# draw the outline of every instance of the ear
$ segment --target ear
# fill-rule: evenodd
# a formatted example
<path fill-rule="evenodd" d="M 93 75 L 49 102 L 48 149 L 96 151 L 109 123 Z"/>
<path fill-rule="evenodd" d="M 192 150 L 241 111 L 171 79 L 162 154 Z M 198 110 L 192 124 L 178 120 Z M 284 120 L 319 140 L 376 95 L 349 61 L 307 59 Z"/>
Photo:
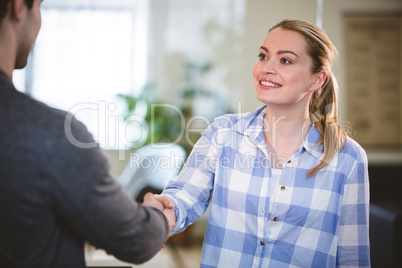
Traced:
<path fill-rule="evenodd" d="M 327 73 L 323 70 L 322 70 L 316 74 L 315 75 L 315 79 L 310 89 L 310 91 L 315 91 L 320 89 L 324 83 L 327 77 Z"/>
<path fill-rule="evenodd" d="M 22 21 L 25 16 L 26 10 L 27 12 L 27 7 L 24 1 L 25 0 L 13 0 L 9 2 L 9 11 L 12 19 L 18 21 Z"/>

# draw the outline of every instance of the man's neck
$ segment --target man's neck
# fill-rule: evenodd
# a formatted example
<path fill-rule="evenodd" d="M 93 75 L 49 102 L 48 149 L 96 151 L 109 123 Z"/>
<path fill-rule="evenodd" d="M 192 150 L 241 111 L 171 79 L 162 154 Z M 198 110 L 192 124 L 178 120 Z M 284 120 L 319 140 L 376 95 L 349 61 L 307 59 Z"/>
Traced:
<path fill-rule="evenodd" d="M 17 47 L 16 37 L 10 27 L 12 27 L 7 21 L 3 21 L 0 25 L 0 69 L 8 76 L 12 79 L 12 76 L 15 64 Z"/>
<path fill-rule="evenodd" d="M 0 70 L 6 74 L 11 80 L 12 78 L 13 71 L 12 67 L 11 69 L 7 68 L 7 66 L 3 66 L 2 64 L 3 62 L 1 58 L 0 59 Z"/>

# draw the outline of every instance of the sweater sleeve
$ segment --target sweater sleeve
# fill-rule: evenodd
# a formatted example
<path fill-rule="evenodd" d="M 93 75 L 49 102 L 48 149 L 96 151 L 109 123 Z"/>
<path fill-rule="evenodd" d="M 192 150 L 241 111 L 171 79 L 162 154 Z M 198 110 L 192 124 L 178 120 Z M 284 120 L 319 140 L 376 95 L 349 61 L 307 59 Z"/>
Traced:
<path fill-rule="evenodd" d="M 148 260 L 160 250 L 168 235 L 168 224 L 166 218 L 160 211 L 150 207 L 145 207 L 132 200 L 115 181 L 109 173 L 108 162 L 98 146 L 87 146 L 93 148 L 81 148 L 86 144 L 96 144 L 84 125 L 74 119 L 71 123 L 71 133 L 74 137 L 73 141 L 79 141 L 74 145 L 71 139 L 64 137 L 58 142 L 54 153 L 57 158 L 55 166 L 50 169 L 54 191 L 52 201 L 52 206 L 63 225 L 72 232 L 83 238 L 96 247 L 105 249 L 107 253 L 112 255 L 121 260 L 133 263 L 142 263 Z"/>

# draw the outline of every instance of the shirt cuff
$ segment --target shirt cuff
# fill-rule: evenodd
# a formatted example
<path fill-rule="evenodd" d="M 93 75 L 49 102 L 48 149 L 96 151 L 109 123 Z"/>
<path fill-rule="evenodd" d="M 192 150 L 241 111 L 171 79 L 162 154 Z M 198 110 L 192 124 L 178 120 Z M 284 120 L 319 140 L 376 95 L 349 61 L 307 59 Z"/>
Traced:
<path fill-rule="evenodd" d="M 181 224 L 182 220 L 180 216 L 180 210 L 178 201 L 175 198 L 168 194 L 161 194 L 161 196 L 167 196 L 170 198 L 174 205 L 174 211 L 176 218 L 176 222 L 175 226 L 172 231 L 171 236 L 174 234 L 178 233 L 184 226 L 180 227 L 180 222 Z"/>

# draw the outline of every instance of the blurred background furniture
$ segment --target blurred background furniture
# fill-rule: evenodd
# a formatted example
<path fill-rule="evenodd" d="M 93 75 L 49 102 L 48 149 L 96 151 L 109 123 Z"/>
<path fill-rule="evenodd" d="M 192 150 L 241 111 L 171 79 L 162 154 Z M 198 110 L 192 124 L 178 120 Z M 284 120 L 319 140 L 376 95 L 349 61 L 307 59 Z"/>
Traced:
<path fill-rule="evenodd" d="M 143 202 L 143 196 L 148 192 L 157 193 L 161 193 L 166 186 L 169 180 L 177 176 L 185 160 L 186 154 L 184 149 L 179 145 L 171 143 L 156 143 L 154 144 L 150 144 L 140 148 L 135 152 L 130 155 L 130 159 L 127 165 L 117 180 L 122 186 L 125 191 L 135 200 L 139 202 Z"/>

